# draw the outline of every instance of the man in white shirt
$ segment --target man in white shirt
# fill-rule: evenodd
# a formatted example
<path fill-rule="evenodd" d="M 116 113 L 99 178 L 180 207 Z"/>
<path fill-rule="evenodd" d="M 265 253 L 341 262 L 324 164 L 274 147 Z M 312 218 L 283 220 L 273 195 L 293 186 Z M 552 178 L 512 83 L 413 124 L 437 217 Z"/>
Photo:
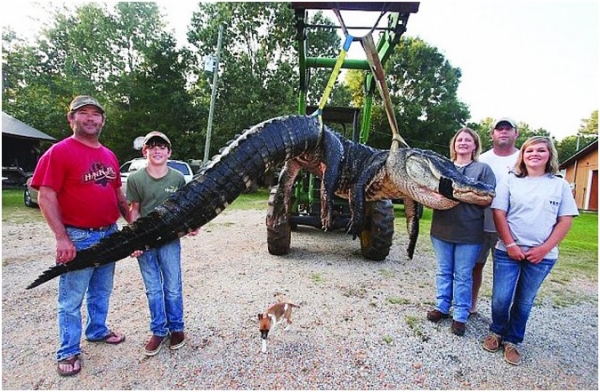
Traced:
<path fill-rule="evenodd" d="M 520 151 L 515 146 L 515 142 L 519 135 L 516 122 L 512 119 L 507 117 L 503 117 L 494 122 L 490 133 L 493 143 L 493 148 L 480 155 L 479 161 L 488 164 L 491 168 L 496 178 L 496 184 L 499 184 L 501 181 L 512 169 L 516 163 Z M 494 223 L 491 209 L 489 207 L 485 210 L 484 229 L 484 243 L 473 271 L 472 303 L 470 313 L 476 314 L 478 294 L 482 281 L 483 270 L 491 249 L 495 247 L 498 237 Z"/>

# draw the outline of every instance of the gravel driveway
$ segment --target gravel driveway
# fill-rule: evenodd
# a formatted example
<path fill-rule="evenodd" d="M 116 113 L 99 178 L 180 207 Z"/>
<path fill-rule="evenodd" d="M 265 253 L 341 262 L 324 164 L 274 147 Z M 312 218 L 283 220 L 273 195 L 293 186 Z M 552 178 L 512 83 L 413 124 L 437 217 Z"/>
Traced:
<path fill-rule="evenodd" d="M 406 234 L 404 222 L 397 222 L 394 243 L 389 257 L 383 262 L 366 261 L 360 255 L 360 244 L 341 232 L 323 233 L 315 228 L 301 227 L 292 234 L 292 250 L 288 256 L 269 256 L 266 244 L 265 211 L 227 210 L 192 237 L 182 239 L 187 346 L 174 352 L 166 348 L 153 358 L 144 357 L 143 348 L 148 334 L 148 312 L 141 278 L 135 259 L 119 260 L 108 325 L 126 334 L 128 339 L 119 346 L 82 342 L 83 372 L 69 379 L 56 375 L 56 279 L 32 290 L 23 289 L 51 262 L 55 240 L 45 223 L 2 224 L 2 389 L 466 389 L 577 389 L 598 390 L 598 284 L 581 281 L 568 288 L 582 299 L 575 305 L 556 307 L 545 298 L 533 309 L 522 351 L 525 358 L 518 368 L 505 363 L 501 353 L 489 354 L 480 347 L 490 322 L 491 267 L 486 267 L 479 315 L 469 321 L 464 338 L 450 334 L 450 319 L 436 325 L 424 319 L 435 298 L 435 263 L 427 233 L 421 235 L 413 261 L 405 259 Z M 256 315 L 275 301 L 285 299 L 302 306 L 294 311 L 291 330 L 275 329 L 269 336 L 269 352 L 262 355 Z"/>

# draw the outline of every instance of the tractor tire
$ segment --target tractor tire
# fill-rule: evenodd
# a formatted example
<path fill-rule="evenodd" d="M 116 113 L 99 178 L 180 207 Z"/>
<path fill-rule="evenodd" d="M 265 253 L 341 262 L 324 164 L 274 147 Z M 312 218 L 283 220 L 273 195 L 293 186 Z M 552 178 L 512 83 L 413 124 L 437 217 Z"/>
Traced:
<path fill-rule="evenodd" d="M 381 261 L 387 257 L 391 248 L 394 231 L 394 210 L 392 200 L 383 200 L 375 202 L 368 202 L 365 206 L 365 225 L 360 235 L 361 245 L 361 254 L 366 258 L 370 260 Z"/>
<path fill-rule="evenodd" d="M 286 217 L 285 221 L 277 225 L 271 226 L 269 217 L 272 217 L 274 213 L 274 198 L 277 188 L 278 187 L 273 187 L 270 192 L 268 203 L 267 222 L 267 244 L 269 253 L 273 255 L 284 255 L 289 253 L 291 240 L 291 231 L 290 216 Z"/>

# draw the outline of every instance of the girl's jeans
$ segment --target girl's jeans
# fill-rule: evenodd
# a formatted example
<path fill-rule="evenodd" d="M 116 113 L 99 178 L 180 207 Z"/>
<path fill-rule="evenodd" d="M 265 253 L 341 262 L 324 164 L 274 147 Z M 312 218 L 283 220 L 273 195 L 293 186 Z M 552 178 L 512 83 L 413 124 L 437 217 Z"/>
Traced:
<path fill-rule="evenodd" d="M 557 259 L 543 259 L 539 264 L 534 264 L 528 261 L 519 261 L 511 259 L 505 251 L 495 249 L 494 257 L 492 303 L 492 322 L 490 326 L 491 331 L 503 337 L 503 341 L 517 344 L 523 341 L 527 322 L 537 293 L 542 283 L 553 267 Z"/>
<path fill-rule="evenodd" d="M 436 309 L 445 314 L 449 314 L 451 305 L 454 305 L 453 316 L 453 320 L 465 323 L 467 321 L 472 302 L 472 271 L 474 267 L 481 248 L 483 244 L 463 244 L 447 242 L 431 236 L 432 244 L 437 257 L 438 265 L 436 277 Z"/>
<path fill-rule="evenodd" d="M 96 267 L 92 267 L 70 272 L 60 275 L 58 289 L 58 322 L 60 345 L 57 355 L 58 361 L 81 353 L 80 344 L 82 329 L 81 307 L 85 295 L 87 307 L 87 316 L 85 332 L 87 340 L 100 340 L 111 332 L 106 325 L 106 321 L 109 305 L 109 298 L 112 292 L 115 267 L 115 262 Z M 66 232 L 78 251 L 88 248 L 113 232 L 117 231 L 117 225 L 115 224 L 106 230 L 96 231 L 67 227 Z"/>
<path fill-rule="evenodd" d="M 180 332 L 184 331 L 183 312 L 183 300 L 180 255 L 181 247 L 178 239 L 159 247 L 147 250 L 138 258 L 138 262 L 146 290 L 150 314 L 150 330 L 152 334 L 163 337 L 170 332 Z"/>

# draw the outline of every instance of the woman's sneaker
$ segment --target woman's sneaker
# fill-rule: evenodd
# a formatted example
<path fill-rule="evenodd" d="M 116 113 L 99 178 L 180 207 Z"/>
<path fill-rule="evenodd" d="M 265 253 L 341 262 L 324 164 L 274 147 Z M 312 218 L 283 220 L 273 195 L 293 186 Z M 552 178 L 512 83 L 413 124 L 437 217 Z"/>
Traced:
<path fill-rule="evenodd" d="M 184 332 L 172 332 L 171 335 L 170 340 L 170 344 L 169 348 L 173 350 L 178 349 L 182 347 L 186 344 Z"/>

